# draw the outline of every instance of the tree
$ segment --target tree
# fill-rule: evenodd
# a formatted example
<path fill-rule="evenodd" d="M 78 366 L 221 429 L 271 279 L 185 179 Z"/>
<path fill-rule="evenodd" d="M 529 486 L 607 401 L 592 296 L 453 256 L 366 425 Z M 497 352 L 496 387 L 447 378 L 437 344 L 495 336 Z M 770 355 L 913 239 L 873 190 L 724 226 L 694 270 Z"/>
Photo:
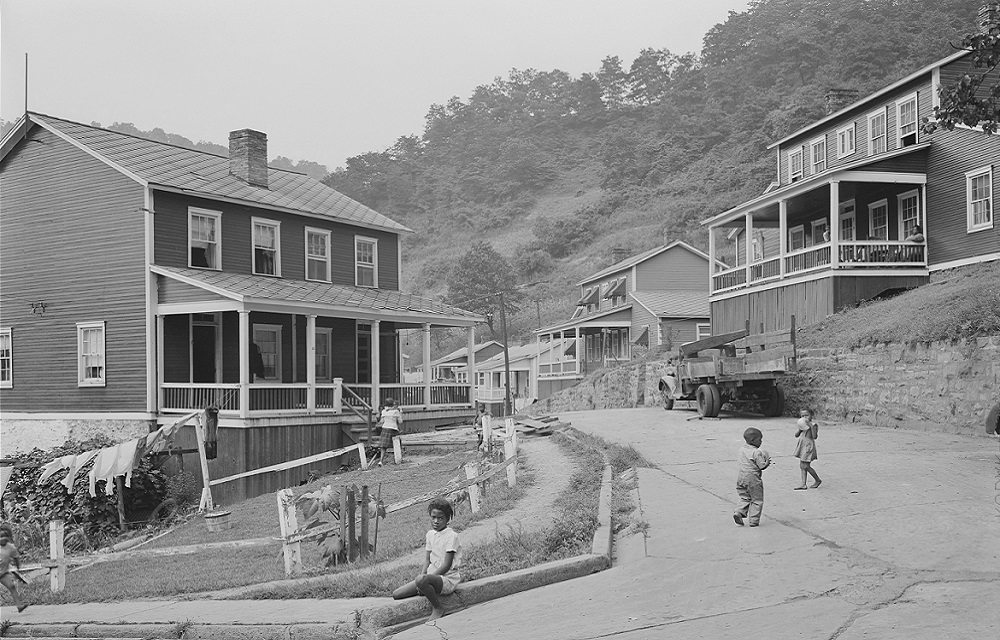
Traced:
<path fill-rule="evenodd" d="M 960 48 L 971 52 L 969 71 L 953 84 L 939 89 L 940 106 L 935 107 L 935 122 L 924 117 L 922 129 L 931 134 L 938 126 L 951 131 L 957 124 L 972 127 L 981 126 L 983 131 L 989 135 L 997 131 L 1000 121 L 1000 74 L 996 73 L 1000 61 L 1000 20 L 994 15 L 987 29 L 963 37 Z"/>
<path fill-rule="evenodd" d="M 447 278 L 447 290 L 446 301 L 450 304 L 485 315 L 492 337 L 496 340 L 497 334 L 495 323 L 499 316 L 500 302 L 502 296 L 504 303 L 504 310 L 508 316 L 516 314 L 520 309 L 521 292 L 517 290 L 516 272 L 510 262 L 500 254 L 487 242 L 479 240 L 459 259 Z"/>

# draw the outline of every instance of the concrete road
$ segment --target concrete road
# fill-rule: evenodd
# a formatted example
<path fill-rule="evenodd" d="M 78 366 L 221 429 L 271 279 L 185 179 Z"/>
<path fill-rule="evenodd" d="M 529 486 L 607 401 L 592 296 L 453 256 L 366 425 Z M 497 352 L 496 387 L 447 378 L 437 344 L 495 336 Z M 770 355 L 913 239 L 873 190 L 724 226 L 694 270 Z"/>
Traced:
<path fill-rule="evenodd" d="M 657 467 L 639 470 L 639 494 L 646 533 L 620 538 L 616 566 L 605 572 L 476 606 L 393 636 L 399 639 L 586 639 L 612 637 L 616 640 L 761 637 L 776 640 L 787 638 L 887 639 L 1000 638 L 1000 440 L 826 423 L 821 415 L 816 468 L 824 482 L 818 490 L 792 491 L 799 482 L 798 461 L 789 455 L 794 446 L 794 419 L 725 416 L 720 420 L 690 420 L 696 413 L 648 408 L 560 414 L 577 428 L 635 448 Z M 775 463 L 765 473 L 765 515 L 759 528 L 737 527 L 731 516 L 736 503 L 734 458 L 746 426 L 759 427 Z"/>

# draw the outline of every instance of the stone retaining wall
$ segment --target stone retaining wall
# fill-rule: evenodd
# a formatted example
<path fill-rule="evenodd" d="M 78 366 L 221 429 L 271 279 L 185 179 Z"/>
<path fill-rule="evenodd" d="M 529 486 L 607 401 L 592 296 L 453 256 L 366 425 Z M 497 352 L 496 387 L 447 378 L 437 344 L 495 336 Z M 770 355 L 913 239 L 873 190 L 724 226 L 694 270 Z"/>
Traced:
<path fill-rule="evenodd" d="M 1000 404 L 1000 336 L 965 340 L 875 345 L 852 349 L 799 349 L 798 354 L 799 373 L 782 381 L 786 391 L 786 415 L 794 415 L 803 406 L 813 407 L 820 421 L 855 422 L 872 425 L 981 435 L 985 434 L 987 414 Z M 659 405 L 658 379 L 667 366 L 667 361 L 651 361 L 593 373 L 577 385 L 534 404 L 531 412 L 536 415 L 578 410 Z"/>

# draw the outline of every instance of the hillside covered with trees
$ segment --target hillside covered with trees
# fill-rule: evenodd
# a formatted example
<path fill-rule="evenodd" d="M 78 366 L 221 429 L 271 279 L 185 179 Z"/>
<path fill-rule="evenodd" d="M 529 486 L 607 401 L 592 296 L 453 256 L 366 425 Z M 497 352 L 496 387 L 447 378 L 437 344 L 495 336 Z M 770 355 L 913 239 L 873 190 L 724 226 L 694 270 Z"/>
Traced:
<path fill-rule="evenodd" d="M 512 318 L 513 337 L 527 337 L 533 327 L 567 318 L 573 303 L 572 282 L 611 263 L 612 247 L 624 247 L 632 254 L 679 238 L 705 250 L 708 241 L 700 221 L 761 193 L 774 177 L 774 163 L 766 145 L 825 115 L 825 95 L 830 88 L 858 89 L 862 97 L 948 54 L 975 28 L 980 0 L 758 0 L 707 32 L 700 54 L 670 52 L 651 43 L 631 63 L 607 56 L 594 71 L 574 78 L 559 70 L 512 70 L 508 76 L 480 86 L 466 99 L 456 97 L 428 109 L 422 134 L 400 137 L 391 148 L 354 157 L 327 177 L 326 183 L 412 228 L 416 233 L 404 239 L 406 289 L 431 295 L 446 295 L 449 276 L 475 241 L 487 241 L 513 265 L 519 282 L 545 281 L 524 292 L 523 311 Z"/>

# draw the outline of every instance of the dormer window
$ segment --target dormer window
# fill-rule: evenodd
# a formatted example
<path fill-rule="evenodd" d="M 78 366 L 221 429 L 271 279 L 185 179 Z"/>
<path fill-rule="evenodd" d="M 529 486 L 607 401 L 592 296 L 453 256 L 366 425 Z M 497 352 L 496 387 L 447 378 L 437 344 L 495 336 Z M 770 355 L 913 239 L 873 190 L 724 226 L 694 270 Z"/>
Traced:
<path fill-rule="evenodd" d="M 789 152 L 789 182 L 795 182 L 801 180 L 803 177 L 803 153 L 801 148 Z"/>
<path fill-rule="evenodd" d="M 810 147 L 811 173 L 815 175 L 826 170 L 827 166 L 826 155 L 826 139 L 825 136 L 811 142 Z"/>
<path fill-rule="evenodd" d="M 886 112 L 884 108 L 876 112 L 868 115 L 868 155 L 874 155 L 884 153 L 887 149 L 887 129 Z"/>
<path fill-rule="evenodd" d="M 855 151 L 856 143 L 856 138 L 855 123 L 851 122 L 849 125 L 837 130 L 837 155 L 838 159 L 852 155 Z"/>
<path fill-rule="evenodd" d="M 917 115 L 917 94 L 913 94 L 897 103 L 898 142 L 900 148 L 916 144 L 917 142 Z"/>

